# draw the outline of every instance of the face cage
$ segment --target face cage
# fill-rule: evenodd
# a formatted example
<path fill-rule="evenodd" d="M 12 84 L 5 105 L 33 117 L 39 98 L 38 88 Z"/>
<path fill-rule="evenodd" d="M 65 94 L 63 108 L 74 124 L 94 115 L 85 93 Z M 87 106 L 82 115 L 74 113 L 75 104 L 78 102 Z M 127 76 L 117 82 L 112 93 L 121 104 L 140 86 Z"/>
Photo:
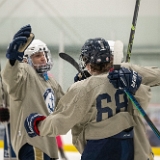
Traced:
<path fill-rule="evenodd" d="M 40 65 L 36 64 L 36 66 L 32 61 L 31 57 L 28 57 L 28 64 L 29 64 L 34 67 L 38 74 L 39 73 L 44 73 L 48 71 L 50 71 L 53 66 L 53 62 L 50 52 L 45 52 L 47 51 L 44 52 L 46 59 L 46 64 L 44 65 Z M 36 54 L 35 52 L 34 54 Z"/>
<path fill-rule="evenodd" d="M 44 73 L 50 71 L 53 66 L 53 63 L 47 62 L 46 65 L 42 65 L 36 66 L 35 71 L 36 69 L 37 73 Z"/>
<path fill-rule="evenodd" d="M 89 63 L 89 59 L 88 61 L 87 57 L 85 57 L 85 56 L 81 54 L 79 58 L 79 63 L 80 61 L 79 65 L 82 70 L 84 70 L 86 67 L 87 63 Z"/>

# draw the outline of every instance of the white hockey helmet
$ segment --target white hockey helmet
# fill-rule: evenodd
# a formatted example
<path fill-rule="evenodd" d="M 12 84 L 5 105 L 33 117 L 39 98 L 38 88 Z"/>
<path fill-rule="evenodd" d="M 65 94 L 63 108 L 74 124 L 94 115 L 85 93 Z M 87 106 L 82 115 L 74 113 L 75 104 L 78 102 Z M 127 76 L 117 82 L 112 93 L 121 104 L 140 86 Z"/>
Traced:
<path fill-rule="evenodd" d="M 50 52 L 48 48 L 45 43 L 38 39 L 34 39 L 32 42 L 25 51 L 24 54 L 25 57 L 30 57 L 34 54 L 38 52 L 42 52 L 40 51 L 44 52 L 42 51 L 46 52 Z"/>
<path fill-rule="evenodd" d="M 34 39 L 32 42 L 25 51 L 24 54 L 24 58 L 27 62 L 29 64 L 32 66 L 36 66 L 36 69 L 38 73 L 41 73 L 49 71 L 52 68 L 53 64 L 53 63 L 50 51 L 45 43 L 38 39 Z M 40 53 L 38 52 L 43 52 L 45 54 L 46 60 L 46 64 L 44 65 L 39 65 L 39 66 L 36 64 L 37 65 L 33 64 L 32 59 L 32 57 L 31 59 L 32 55 L 37 54 L 35 53 Z"/>

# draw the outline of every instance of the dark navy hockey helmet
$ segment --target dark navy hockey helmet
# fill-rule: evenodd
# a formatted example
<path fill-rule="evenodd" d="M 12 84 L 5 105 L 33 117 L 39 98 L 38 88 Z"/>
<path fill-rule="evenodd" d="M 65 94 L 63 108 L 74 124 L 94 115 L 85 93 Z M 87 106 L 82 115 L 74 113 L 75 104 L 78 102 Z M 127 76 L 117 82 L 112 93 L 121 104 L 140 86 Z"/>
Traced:
<path fill-rule="evenodd" d="M 102 38 L 96 38 L 94 39 L 88 39 L 82 47 L 81 51 L 81 55 L 80 55 L 83 60 L 85 64 L 90 63 L 99 64 L 108 62 L 109 64 L 110 60 L 111 55 L 112 57 L 112 52 L 111 50 L 108 42 Z"/>

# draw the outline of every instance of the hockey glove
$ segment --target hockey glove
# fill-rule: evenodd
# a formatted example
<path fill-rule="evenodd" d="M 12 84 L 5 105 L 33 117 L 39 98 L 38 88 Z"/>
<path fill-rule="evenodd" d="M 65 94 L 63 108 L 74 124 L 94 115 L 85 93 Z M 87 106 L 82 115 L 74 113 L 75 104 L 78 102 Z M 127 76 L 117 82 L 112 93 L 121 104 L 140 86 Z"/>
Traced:
<path fill-rule="evenodd" d="M 40 133 L 37 126 L 39 122 L 44 120 L 46 117 L 40 114 L 36 113 L 33 113 L 31 114 L 25 119 L 24 126 L 29 136 L 30 137 L 34 137 L 38 135 L 39 137 Z"/>
<path fill-rule="evenodd" d="M 91 76 L 89 72 L 86 70 L 85 70 L 82 72 L 77 73 L 75 77 L 74 78 L 74 82 L 80 81 L 85 79 Z"/>
<path fill-rule="evenodd" d="M 129 91 L 130 93 L 135 94 L 135 93 L 139 87 L 141 83 L 142 79 L 142 77 L 138 75 L 138 73 L 132 70 L 130 70 L 126 68 L 123 67 L 119 70 L 114 70 L 108 73 L 110 74 L 108 76 L 110 83 L 112 83 L 115 88 L 120 89 L 125 89 Z"/>
<path fill-rule="evenodd" d="M 0 122 L 8 122 L 10 118 L 10 116 L 9 109 L 7 108 L 0 108 Z"/>
<path fill-rule="evenodd" d="M 27 38 L 25 37 L 18 37 L 14 39 L 13 40 L 10 44 L 7 50 L 6 57 L 10 60 L 17 60 L 22 61 L 23 59 L 24 52 L 20 52 L 18 51 L 20 46 L 26 43 L 27 42 Z"/>
<path fill-rule="evenodd" d="M 34 39 L 34 35 L 35 34 L 31 33 L 31 26 L 29 25 L 25 25 L 27 26 L 22 27 L 14 36 L 12 41 L 9 46 L 7 50 L 6 56 L 9 60 L 14 62 L 16 60 L 22 61 L 23 59 L 24 52 L 26 49 L 30 44 L 33 40 Z"/>
<path fill-rule="evenodd" d="M 17 38 L 18 37 L 24 36 L 28 38 L 30 36 L 31 32 L 31 27 L 28 23 L 28 25 L 24 26 L 21 28 L 20 29 L 14 36 L 13 39 Z"/>

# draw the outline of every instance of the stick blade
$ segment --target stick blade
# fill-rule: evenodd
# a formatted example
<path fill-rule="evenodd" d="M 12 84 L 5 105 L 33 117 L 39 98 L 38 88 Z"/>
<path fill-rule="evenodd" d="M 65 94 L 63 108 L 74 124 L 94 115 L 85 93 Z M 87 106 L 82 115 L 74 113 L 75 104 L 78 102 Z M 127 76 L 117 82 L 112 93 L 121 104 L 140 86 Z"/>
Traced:
<path fill-rule="evenodd" d="M 114 47 L 114 64 L 120 64 L 122 61 L 124 56 L 123 55 L 123 45 L 122 41 L 118 40 L 116 42 L 115 40 Z"/>
<path fill-rule="evenodd" d="M 25 44 L 21 45 L 20 46 L 18 50 L 20 52 L 24 52 L 26 49 L 31 43 L 34 39 L 34 37 L 35 37 L 33 33 L 32 32 L 28 38 L 27 37 L 27 42 Z"/>
<path fill-rule="evenodd" d="M 76 68 L 79 73 L 81 71 L 78 63 L 69 55 L 65 53 L 62 52 L 60 53 L 59 54 L 60 57 L 68 62 Z"/>

